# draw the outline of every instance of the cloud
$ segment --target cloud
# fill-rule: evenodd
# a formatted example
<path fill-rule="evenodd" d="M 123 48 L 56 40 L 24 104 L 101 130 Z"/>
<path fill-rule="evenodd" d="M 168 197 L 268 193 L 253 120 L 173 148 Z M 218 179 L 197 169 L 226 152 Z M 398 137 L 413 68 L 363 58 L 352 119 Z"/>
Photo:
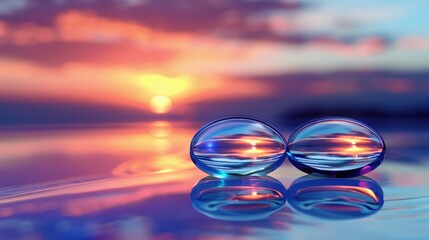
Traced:
<path fill-rule="evenodd" d="M 335 36 L 330 33 L 309 33 L 301 26 L 297 25 L 291 13 L 298 16 L 309 6 L 296 1 L 200 0 L 184 0 L 104 1 L 99 0 L 89 1 L 44 1 L 36 0 L 27 3 L 25 7 L 8 15 L 0 16 L 0 53 L 5 58 L 20 59 L 42 65 L 55 67 L 71 63 L 85 63 L 103 66 L 124 66 L 145 69 L 169 68 L 177 72 L 177 66 L 187 65 L 189 69 L 196 71 L 195 66 L 203 65 L 209 68 L 214 64 L 241 61 L 251 57 L 257 59 L 252 49 L 259 49 L 267 43 L 276 46 L 314 46 L 331 53 L 350 57 L 376 55 L 382 52 L 390 46 L 386 37 L 380 35 L 366 36 L 355 35 Z"/>
<path fill-rule="evenodd" d="M 74 1 L 64 1 L 60 3 L 52 1 L 47 1 L 40 2 L 36 0 L 20 11 L 7 16 L 0 16 L 0 20 L 8 23 L 14 28 L 29 23 L 42 27 L 59 27 L 71 35 L 70 26 L 76 34 L 84 32 L 86 36 L 90 30 L 94 34 L 107 32 L 107 36 L 100 35 L 99 37 L 110 37 L 127 33 L 131 30 L 137 38 L 144 36 L 148 31 L 168 33 L 202 34 L 215 35 L 219 33 L 233 33 L 240 29 L 259 32 L 270 27 L 270 24 L 278 28 L 278 23 L 268 23 L 264 20 L 258 23 L 250 20 L 261 14 L 267 14 L 273 11 L 299 11 L 304 5 L 294 1 L 288 2 L 271 0 L 267 1 L 225 0 L 153 0 L 132 2 L 131 7 L 128 3 L 122 4 L 118 1 L 84 1 L 80 0 Z"/>
<path fill-rule="evenodd" d="M 407 12 L 407 7 L 399 6 L 394 4 L 386 6 L 385 4 L 381 5 L 375 4 L 369 8 L 367 4 L 360 3 L 362 1 L 351 1 L 347 7 L 335 5 L 328 8 L 323 6 L 313 7 L 300 12 L 301 13 L 295 15 L 293 19 L 296 27 L 307 33 L 314 33 L 331 32 L 335 31 L 343 34 L 360 32 L 367 26 L 369 25 L 392 21 L 406 14 Z M 285 16 L 285 14 L 279 16 Z"/>
<path fill-rule="evenodd" d="M 185 38 L 187 34 L 168 34 L 156 31 L 148 27 L 131 22 L 120 20 L 114 20 L 101 16 L 97 15 L 92 12 L 71 10 L 60 14 L 55 19 L 53 25 L 47 26 L 42 25 L 31 22 L 16 24 L 12 24 L 5 22 L 0 22 L 0 37 L 2 37 L 4 42 L 15 45 L 35 45 L 42 43 L 59 41 L 70 42 L 90 42 L 105 43 L 126 42 L 136 44 L 158 45 L 165 44 L 174 44 L 178 37 Z M 168 37 L 175 37 L 175 39 L 169 39 Z"/>
<path fill-rule="evenodd" d="M 28 23 L 14 26 L 0 22 L 0 54 L 4 57 L 15 59 L 22 59 L 40 64 L 54 67 L 76 62 L 100 65 L 119 65 L 131 67 L 150 68 L 160 62 L 165 63 L 174 58 L 186 36 L 176 36 L 153 32 L 147 28 L 134 23 L 108 19 L 83 11 L 70 11 L 59 15 L 55 21 L 55 25 L 49 27 Z"/>
<path fill-rule="evenodd" d="M 14 45 L 27 45 L 34 44 L 51 42 L 55 40 L 55 32 L 52 28 L 48 27 L 39 26 L 34 24 L 28 23 L 16 28 L 8 27 L 9 36 L 4 38 Z"/>
<path fill-rule="evenodd" d="M 1 3 L 0 11 L 0 15 L 9 15 L 21 10 L 27 6 L 28 2 L 28 0 L 2 0 Z"/>
<path fill-rule="evenodd" d="M 100 66 L 126 66 L 131 68 L 150 69 L 155 68 L 161 64 L 167 67 L 171 61 L 171 67 L 179 66 L 191 61 L 191 69 L 197 62 L 230 61 L 240 61 L 240 58 L 247 58 L 251 55 L 262 53 L 251 49 L 266 49 L 266 44 L 260 42 L 274 42 L 270 49 L 274 48 L 280 44 L 289 44 L 305 46 L 307 44 L 339 55 L 351 57 L 374 55 L 386 50 L 390 43 L 386 38 L 378 37 L 358 37 L 350 39 L 336 39 L 325 36 L 307 36 L 298 34 L 285 36 L 280 36 L 263 30 L 259 32 L 242 29 L 236 31 L 233 35 L 222 34 L 226 39 L 220 39 L 177 33 L 162 33 L 133 23 L 116 20 L 111 20 L 86 12 L 71 11 L 58 16 L 54 27 L 44 27 L 32 24 L 26 24 L 13 28 L 5 24 L 0 25 L 0 54 L 11 59 L 22 59 L 43 65 L 55 67 L 70 63 L 87 63 Z M 235 39 L 247 40 L 239 45 L 250 49 L 245 54 L 237 55 L 237 42 L 228 39 Z"/>
<path fill-rule="evenodd" d="M 59 40 L 66 41 L 95 42 L 116 42 L 121 41 L 142 42 L 152 41 L 156 34 L 146 27 L 130 22 L 118 20 L 113 20 L 99 16 L 87 11 L 68 11 L 58 16 L 55 21 L 55 26 Z"/>
<path fill-rule="evenodd" d="M 6 24 L 2 22 L 0 22 L 0 41 L 4 38 L 6 37 L 8 29 L 7 31 L 7 24 Z"/>
<path fill-rule="evenodd" d="M 131 68 L 150 69 L 161 64 L 165 64 L 175 57 L 174 51 L 161 49 L 145 47 L 137 47 L 132 45 L 117 43 L 93 43 L 71 42 L 51 42 L 49 43 L 42 43 L 35 45 L 0 45 L 0 54 L 3 58 L 6 57 L 10 59 L 24 59 L 27 61 L 35 62 L 40 65 L 56 67 L 72 63 L 84 63 L 96 66 L 124 66 Z"/>
<path fill-rule="evenodd" d="M 395 43 L 398 48 L 405 50 L 429 50 L 429 38 L 425 37 L 417 36 L 409 36 L 407 37 L 402 37 L 404 38 L 397 39 Z"/>
<path fill-rule="evenodd" d="M 388 39 L 374 36 L 368 37 L 363 37 L 359 39 L 348 42 L 343 42 L 333 39 L 322 39 L 314 41 L 314 45 L 331 52 L 347 57 L 358 57 L 374 55 L 382 52 L 386 50 L 390 43 Z"/>
<path fill-rule="evenodd" d="M 280 72 L 350 68 L 354 69 L 369 66 L 385 67 L 422 68 L 424 60 L 417 60 L 407 52 L 403 54 L 414 59 L 412 64 L 399 53 L 397 48 L 408 46 L 420 47 L 425 45 L 420 43 L 398 43 L 394 36 L 381 31 L 365 31 L 365 25 L 388 20 L 401 14 L 401 11 L 388 9 L 389 14 L 384 13 L 379 16 L 373 11 L 359 15 L 362 9 L 355 10 L 342 7 L 344 12 L 327 11 L 325 5 L 313 5 L 299 1 L 199 0 L 132 0 L 128 1 L 110 0 L 43 1 L 36 0 L 28 2 L 26 6 L 8 15 L 0 16 L 0 53 L 3 59 L 26 61 L 36 65 L 56 67 L 77 63 L 100 67 L 120 67 L 152 73 L 179 75 L 210 74 L 264 74 L 270 72 Z M 341 26 L 337 26 L 340 20 Z"/>
<path fill-rule="evenodd" d="M 71 10 L 86 10 L 111 19 L 131 21 L 163 31 L 182 32 L 209 32 L 215 28 L 222 25 L 228 15 L 234 14 L 241 18 L 258 13 L 276 10 L 289 10 L 293 11 L 303 8 L 304 4 L 294 1 L 279 1 L 275 0 L 259 1 L 237 0 L 157 0 L 133 1 L 131 5 L 129 1 L 97 0 L 87 1 L 83 0 L 63 1 L 51 1 L 35 0 L 30 2 L 26 8 L 11 15 L 1 17 L 11 23 L 35 22 L 39 24 L 46 25 L 53 24 L 55 17 L 60 13 Z"/>

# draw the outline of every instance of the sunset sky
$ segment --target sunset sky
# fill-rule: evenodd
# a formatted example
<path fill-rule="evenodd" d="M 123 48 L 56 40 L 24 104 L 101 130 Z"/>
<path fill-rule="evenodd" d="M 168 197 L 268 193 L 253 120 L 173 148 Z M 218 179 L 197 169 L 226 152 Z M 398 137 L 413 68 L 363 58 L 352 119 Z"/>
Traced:
<path fill-rule="evenodd" d="M 251 114 L 272 119 L 299 107 L 315 108 L 321 104 L 329 105 L 333 102 L 348 103 L 358 107 L 393 108 L 408 109 L 412 106 L 421 109 L 428 109 L 426 98 L 429 94 L 429 18 L 427 14 L 429 2 L 421 1 L 363 0 L 311 1 L 253 0 L 79 0 L 0 0 L 0 124 L 114 121 L 130 121 L 163 118 L 191 120 L 204 119 L 231 114 Z"/>

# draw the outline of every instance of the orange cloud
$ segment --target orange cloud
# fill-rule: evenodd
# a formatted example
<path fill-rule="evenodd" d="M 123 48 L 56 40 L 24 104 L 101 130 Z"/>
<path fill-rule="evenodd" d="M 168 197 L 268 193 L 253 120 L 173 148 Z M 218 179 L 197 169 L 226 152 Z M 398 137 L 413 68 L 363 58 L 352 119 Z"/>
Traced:
<path fill-rule="evenodd" d="M 129 21 L 119 20 L 115 20 L 100 16 L 88 11 L 79 11 L 73 10 L 64 13 L 58 16 L 55 22 L 55 27 L 61 41 L 73 41 L 96 42 L 100 43 L 107 42 L 125 42 L 134 44 L 143 47 L 147 46 L 154 47 L 158 47 L 168 49 L 181 49 L 191 46 L 195 39 L 202 39 L 206 40 L 204 36 L 195 36 L 191 34 L 183 33 L 176 33 L 159 31 L 143 25 Z"/>
<path fill-rule="evenodd" d="M 147 28 L 137 24 L 115 20 L 111 20 L 97 16 L 90 12 L 70 11 L 60 15 L 56 20 L 56 26 L 61 40 L 68 41 L 88 41 L 103 42 L 127 40 L 132 40 L 138 42 L 143 42 L 151 40 L 151 31 Z"/>
<path fill-rule="evenodd" d="M 0 41 L 2 37 L 3 39 L 7 34 L 7 29 L 8 31 L 7 27 L 8 26 L 4 23 L 0 21 Z"/>
<path fill-rule="evenodd" d="M 237 62 L 255 54 L 252 49 L 257 49 L 258 45 L 251 47 L 238 41 L 233 41 L 202 34 L 193 34 L 158 31 L 134 22 L 119 20 L 114 20 L 99 16 L 91 12 L 73 10 L 58 15 L 52 27 L 44 27 L 33 24 L 16 24 L 12 27 L 5 24 L 0 26 L 0 35 L 8 29 L 10 37 L 3 37 L 3 43 L 9 44 L 0 50 L 2 56 L 30 61 L 43 65 L 59 66 L 68 63 L 86 63 L 96 65 L 122 65 L 143 70 L 151 69 L 151 72 L 167 71 L 174 75 L 204 72 L 207 67 L 200 68 L 198 65 L 210 66 L 225 62 Z M 60 51 L 62 54 L 53 54 Z"/>
<path fill-rule="evenodd" d="M 176 48 L 182 46 L 194 37 L 185 33 L 167 33 L 154 30 L 134 22 L 119 20 L 114 20 L 99 16 L 89 11 L 84 11 L 72 10 L 60 14 L 55 20 L 55 24 L 49 27 L 42 26 L 32 23 L 16 24 L 13 26 L 9 26 L 5 23 L 0 22 L 0 37 L 6 38 L 6 30 L 10 30 L 10 34 L 9 43 L 19 45 L 26 45 L 43 43 L 56 41 L 71 42 L 76 41 L 102 43 L 124 42 L 131 43 L 141 46 L 162 46 L 168 48 Z"/>
<path fill-rule="evenodd" d="M 24 25 L 19 27 L 11 31 L 10 40 L 13 44 L 18 45 L 25 45 L 37 43 L 41 43 L 50 42 L 54 40 L 55 38 L 55 34 L 54 30 L 48 27 L 44 27 L 38 26 L 34 24 L 26 24 Z"/>

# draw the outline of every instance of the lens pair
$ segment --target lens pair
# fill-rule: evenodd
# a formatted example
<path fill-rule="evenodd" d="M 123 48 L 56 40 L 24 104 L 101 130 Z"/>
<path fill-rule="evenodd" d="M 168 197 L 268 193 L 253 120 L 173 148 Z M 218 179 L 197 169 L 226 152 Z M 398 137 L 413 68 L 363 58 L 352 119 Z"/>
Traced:
<path fill-rule="evenodd" d="M 335 177 L 350 177 L 362 175 L 371 171 L 380 165 L 384 157 L 385 149 L 385 144 L 381 136 L 374 129 L 359 121 L 347 118 L 329 118 L 317 119 L 306 123 L 297 128 L 290 136 L 287 142 L 281 133 L 274 127 L 260 120 L 247 117 L 227 117 L 209 123 L 203 127 L 196 133 L 191 142 L 190 152 L 191 158 L 195 165 L 203 171 L 213 176 L 222 178 L 232 176 L 263 175 L 273 171 L 281 165 L 287 157 L 294 166 L 304 172 L 314 174 Z"/>

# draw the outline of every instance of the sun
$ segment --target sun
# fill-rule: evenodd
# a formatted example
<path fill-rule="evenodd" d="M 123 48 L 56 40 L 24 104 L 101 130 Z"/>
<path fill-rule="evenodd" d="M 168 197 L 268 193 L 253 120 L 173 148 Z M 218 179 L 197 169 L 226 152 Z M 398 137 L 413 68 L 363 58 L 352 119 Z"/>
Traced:
<path fill-rule="evenodd" d="M 172 102 L 170 98 L 166 96 L 156 96 L 152 97 L 149 104 L 150 106 L 151 111 L 155 113 L 162 114 L 168 113 L 172 108 Z"/>
<path fill-rule="evenodd" d="M 191 84 L 189 76 L 169 77 L 164 76 L 157 74 L 145 74 L 140 76 L 139 80 L 144 88 L 150 92 L 155 95 L 166 96 L 173 96 L 180 95 L 189 90 Z"/>

